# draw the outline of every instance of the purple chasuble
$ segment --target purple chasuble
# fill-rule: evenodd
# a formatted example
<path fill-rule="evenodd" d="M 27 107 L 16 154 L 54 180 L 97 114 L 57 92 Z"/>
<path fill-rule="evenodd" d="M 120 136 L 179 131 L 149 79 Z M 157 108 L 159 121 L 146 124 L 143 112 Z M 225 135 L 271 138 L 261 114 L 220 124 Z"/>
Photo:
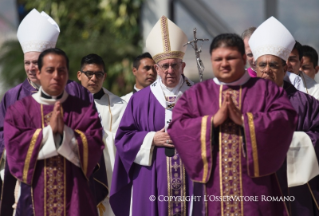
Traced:
<path fill-rule="evenodd" d="M 270 202 L 265 199 L 282 195 L 275 172 L 280 168 L 284 161 L 291 141 L 297 120 L 297 115 L 290 103 L 284 90 L 278 87 L 270 81 L 257 78 L 250 79 L 241 86 L 232 86 L 218 85 L 211 79 L 198 84 L 186 91 L 176 105 L 173 111 L 173 120 L 169 127 L 168 131 L 181 157 L 187 172 L 192 180 L 203 184 L 201 199 L 204 203 L 199 210 L 194 207 L 195 215 L 223 216 L 232 215 L 236 216 L 251 215 L 257 216 L 282 215 L 288 215 L 286 203 L 276 201 Z M 243 113 L 244 127 L 237 125 L 229 119 L 217 128 L 212 127 L 213 117 L 219 109 L 225 97 L 226 91 L 230 93 L 235 105 Z"/>
<path fill-rule="evenodd" d="M 306 133 L 310 138 L 314 146 L 315 151 L 318 159 L 319 153 L 319 101 L 313 97 L 309 95 L 299 91 L 292 85 L 284 80 L 284 88 L 292 105 L 296 111 L 298 115 L 298 122 L 295 131 L 302 131 Z M 288 208 L 290 211 L 290 215 L 294 216 L 295 215 L 310 216 L 319 215 L 318 205 L 319 201 L 319 176 L 317 176 L 304 185 L 293 187 L 288 188 L 287 183 L 287 165 L 285 160 L 284 164 L 281 168 L 277 173 L 282 189 L 283 193 L 287 196 L 294 196 L 295 200 L 292 202 L 287 202 Z"/>
<path fill-rule="evenodd" d="M 78 150 L 81 168 L 76 166 L 65 158 L 60 155 L 42 160 L 38 160 L 38 154 L 41 148 L 42 136 L 42 131 L 44 127 L 48 125 L 53 109 L 54 105 L 42 105 L 35 101 L 31 95 L 18 101 L 7 109 L 4 125 L 4 141 L 7 154 L 7 160 L 11 174 L 21 181 L 25 185 L 30 185 L 32 189 L 31 199 L 32 199 L 33 210 L 32 214 L 37 215 L 98 215 L 96 205 L 94 198 L 91 192 L 88 180 L 101 157 L 104 147 L 102 140 L 102 129 L 98 115 L 93 104 L 70 95 L 62 104 L 62 112 L 64 124 L 74 130 L 74 134 L 78 144 Z M 20 215 L 31 215 L 29 211 L 29 206 L 25 206 L 18 203 L 17 212 Z M 24 190 L 26 186 L 21 186 L 22 193 L 20 198 L 25 199 Z"/>
<path fill-rule="evenodd" d="M 247 70 L 248 74 L 252 77 L 257 77 L 257 73 L 251 68 L 247 68 Z"/>
<path fill-rule="evenodd" d="M 165 148 L 155 146 L 152 155 L 151 166 L 143 166 L 136 163 L 134 161 L 146 135 L 152 131 L 158 131 L 164 128 L 165 124 L 165 109 L 157 99 L 149 87 L 147 87 L 135 93 L 130 100 L 123 116 L 115 139 L 115 143 L 117 150 L 115 161 L 110 200 L 111 206 L 115 215 L 124 216 L 129 216 L 131 197 L 131 192 L 133 187 L 132 202 L 132 216 L 162 216 L 179 215 L 184 216 L 188 215 L 189 209 L 189 200 L 186 200 L 187 196 L 191 195 L 192 183 L 188 177 L 179 156 L 175 151 L 174 157 L 166 157 L 165 152 Z M 173 196 L 177 199 L 165 200 L 168 196 Z M 160 85 L 156 81 L 153 85 Z M 181 198 L 179 201 L 178 196 Z"/>
<path fill-rule="evenodd" d="M 31 85 L 27 79 L 24 82 L 7 91 L 3 97 L 0 106 L 0 157 L 2 158 L 4 152 L 3 129 L 4 120 L 6 112 L 9 106 L 13 105 L 17 101 L 27 96 L 29 96 L 38 91 Z M 9 171 L 7 163 L 6 162 L 5 169 L 4 182 L 0 181 L 1 199 L 0 211 L 0 215 L 13 215 L 13 210 L 12 206 L 14 203 L 14 194 L 13 192 L 16 184 L 16 180 Z M 80 98 L 83 100 L 93 102 L 93 98 L 83 86 L 74 81 L 69 80 L 67 84 L 65 89 L 69 94 Z"/>

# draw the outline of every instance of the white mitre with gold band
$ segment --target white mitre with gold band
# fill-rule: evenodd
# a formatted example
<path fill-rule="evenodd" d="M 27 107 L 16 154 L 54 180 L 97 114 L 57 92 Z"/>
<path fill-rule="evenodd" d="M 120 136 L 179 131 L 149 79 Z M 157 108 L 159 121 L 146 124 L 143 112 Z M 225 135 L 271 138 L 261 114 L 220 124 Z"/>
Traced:
<path fill-rule="evenodd" d="M 252 35 L 249 40 L 249 45 L 253 54 L 255 62 L 261 55 L 270 54 L 281 58 L 286 61 L 288 58 L 294 46 L 295 42 L 294 38 L 284 25 L 275 18 L 271 17 L 265 21 L 256 29 Z"/>
<path fill-rule="evenodd" d="M 33 9 L 22 21 L 18 28 L 17 35 L 19 41 L 23 51 L 25 53 L 33 51 L 37 52 L 41 52 L 49 48 L 54 48 L 56 44 L 60 31 L 58 24 L 48 15 L 44 12 L 39 13 L 36 9 Z"/>
<path fill-rule="evenodd" d="M 166 17 L 163 15 L 155 25 L 149 34 L 146 40 L 146 47 L 148 51 L 152 56 L 155 62 L 157 63 L 162 60 L 175 58 L 179 59 L 183 59 L 187 46 L 183 45 L 189 41 L 186 35 L 179 27 Z"/>

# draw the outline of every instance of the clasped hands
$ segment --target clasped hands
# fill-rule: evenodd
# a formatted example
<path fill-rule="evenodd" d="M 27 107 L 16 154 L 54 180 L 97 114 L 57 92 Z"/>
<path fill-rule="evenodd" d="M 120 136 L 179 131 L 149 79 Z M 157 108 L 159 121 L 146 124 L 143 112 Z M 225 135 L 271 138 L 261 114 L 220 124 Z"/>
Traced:
<path fill-rule="evenodd" d="M 52 114 L 49 125 L 51 126 L 53 133 L 54 134 L 58 134 L 63 135 L 64 125 L 64 124 L 61 112 L 61 102 L 59 101 L 57 101 L 54 106 Z"/>
<path fill-rule="evenodd" d="M 240 110 L 236 107 L 233 101 L 229 92 L 227 92 L 226 95 L 225 99 L 222 104 L 222 105 L 218 111 L 214 116 L 213 123 L 214 127 L 218 127 L 220 125 L 229 117 L 232 121 L 238 125 L 242 126 L 243 124 L 242 114 Z"/>

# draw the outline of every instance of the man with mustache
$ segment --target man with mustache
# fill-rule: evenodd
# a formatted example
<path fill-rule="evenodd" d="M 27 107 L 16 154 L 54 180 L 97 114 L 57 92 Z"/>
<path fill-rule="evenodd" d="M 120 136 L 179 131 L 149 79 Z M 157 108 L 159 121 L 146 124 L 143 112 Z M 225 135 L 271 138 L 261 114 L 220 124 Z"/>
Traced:
<path fill-rule="evenodd" d="M 183 74 L 185 63 L 183 59 L 186 49 L 184 45 L 188 40 L 184 32 L 176 25 L 166 17 L 162 16 L 152 29 L 146 40 L 146 47 L 152 56 L 156 64 L 154 66 L 160 78 L 156 80 L 153 84 L 135 93 L 129 101 L 116 135 L 115 144 L 117 148 L 110 199 L 111 206 L 116 215 L 127 216 L 131 215 L 136 216 L 146 215 L 151 216 L 174 215 L 178 215 L 187 216 L 190 209 L 190 202 L 185 197 L 192 194 L 192 183 L 185 172 L 185 169 L 171 139 L 166 130 L 172 118 L 172 111 L 177 101 L 181 96 L 192 84 Z M 170 195 L 184 197 L 183 199 L 173 199 L 166 201 L 161 200 L 162 197 Z M 153 195 L 157 198 L 152 199 Z"/>
<path fill-rule="evenodd" d="M 151 55 L 147 52 L 136 57 L 133 62 L 133 68 L 132 72 L 135 77 L 135 82 L 136 82 L 134 86 L 133 92 L 131 92 L 126 95 L 121 97 L 121 98 L 127 102 L 128 102 L 132 95 L 138 91 L 148 86 L 155 81 L 157 75 L 156 74 L 156 70 L 155 72 L 154 65 L 155 63 Z"/>
<path fill-rule="evenodd" d="M 317 157 L 318 153 L 319 137 L 319 103 L 314 97 L 299 91 L 292 85 L 283 79 L 289 65 L 285 63 L 291 61 L 293 56 L 296 56 L 296 61 L 300 61 L 295 48 L 299 46 L 295 44 L 295 40 L 289 31 L 275 18 L 271 17 L 259 26 L 250 39 L 249 43 L 256 60 L 257 76 L 272 81 L 279 87 L 285 90 L 291 103 L 298 115 L 298 120 L 294 135 L 287 154 L 287 158 L 282 166 L 277 172 L 277 176 L 284 196 L 294 196 L 295 200 L 292 202 L 286 202 L 290 215 L 298 215 L 308 216 L 319 215 L 318 203 L 319 199 L 318 183 L 319 181 L 319 170 Z M 286 130 L 287 125 L 281 130 Z"/>
<path fill-rule="evenodd" d="M 95 54 L 90 54 L 83 57 L 81 61 L 81 69 L 77 73 L 77 78 L 81 83 L 89 92 L 93 94 L 94 102 L 100 117 L 103 128 L 103 139 L 105 146 L 103 153 L 105 162 L 105 168 L 107 173 L 107 177 L 108 187 L 111 188 L 112 175 L 115 157 L 115 152 L 116 152 L 114 143 L 115 135 L 119 125 L 127 104 L 126 102 L 103 87 L 103 83 L 106 79 L 107 75 L 105 68 L 105 64 L 102 58 Z M 107 216 L 114 216 L 114 214 L 109 203 L 109 199 L 108 197 L 103 200 L 102 204 L 105 206 L 105 210 L 100 216 L 104 215 Z"/>

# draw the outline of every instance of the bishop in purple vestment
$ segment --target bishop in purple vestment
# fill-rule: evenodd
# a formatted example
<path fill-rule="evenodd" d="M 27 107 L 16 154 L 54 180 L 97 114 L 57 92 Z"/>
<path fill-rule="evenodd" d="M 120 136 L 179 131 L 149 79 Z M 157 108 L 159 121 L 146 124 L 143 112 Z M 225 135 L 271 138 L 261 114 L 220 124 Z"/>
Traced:
<path fill-rule="evenodd" d="M 275 172 L 283 165 L 297 119 L 296 113 L 290 103 L 284 90 L 278 87 L 272 82 L 256 78 L 252 79 L 244 69 L 246 59 L 243 41 L 239 36 L 232 34 L 223 34 L 214 38 L 210 50 L 212 54 L 211 59 L 215 78 L 196 85 L 183 94 L 173 111 L 173 120 L 169 127 L 168 131 L 191 179 L 202 184 L 201 202 L 194 206 L 193 215 L 208 215 L 212 216 L 229 215 L 289 215 L 283 200 L 273 202 L 273 197 L 281 197 L 282 193 Z"/>
<path fill-rule="evenodd" d="M 256 62 L 257 76 L 274 82 L 277 86 L 281 87 L 285 90 L 292 105 L 298 115 L 298 121 L 290 148 L 285 161 L 281 168 L 276 172 L 283 192 L 287 196 L 294 196 L 293 202 L 286 202 L 291 215 L 297 215 L 310 216 L 319 215 L 318 203 L 319 199 L 319 178 L 318 159 L 319 151 L 318 147 L 319 141 L 319 102 L 313 97 L 297 90 L 294 86 L 284 80 L 287 69 L 286 61 L 289 59 L 289 55 L 296 45 L 293 37 L 287 29 L 276 19 L 270 18 L 258 27 L 249 42 L 256 58 Z M 284 49 L 285 52 L 276 52 L 266 49 L 260 49 L 260 47 L 268 47 L 274 44 L 280 48 L 279 50 Z M 267 45 L 260 41 L 263 36 L 268 38 Z M 302 179 L 309 173 L 311 173 L 307 179 Z M 298 165 L 303 163 L 303 166 Z"/>
<path fill-rule="evenodd" d="M 102 129 L 98 115 L 93 104 L 70 95 L 64 90 L 68 76 L 68 61 L 64 52 L 58 49 L 50 49 L 41 53 L 39 57 L 39 70 L 37 76 L 41 83 L 39 91 L 31 96 L 26 97 L 18 101 L 8 108 L 4 125 L 4 141 L 6 149 L 6 157 L 11 174 L 21 183 L 21 193 L 15 215 L 97 215 L 96 201 L 91 191 L 88 179 L 95 170 L 101 157 L 104 146 L 102 139 Z M 28 192 L 31 186 L 32 194 Z"/>

